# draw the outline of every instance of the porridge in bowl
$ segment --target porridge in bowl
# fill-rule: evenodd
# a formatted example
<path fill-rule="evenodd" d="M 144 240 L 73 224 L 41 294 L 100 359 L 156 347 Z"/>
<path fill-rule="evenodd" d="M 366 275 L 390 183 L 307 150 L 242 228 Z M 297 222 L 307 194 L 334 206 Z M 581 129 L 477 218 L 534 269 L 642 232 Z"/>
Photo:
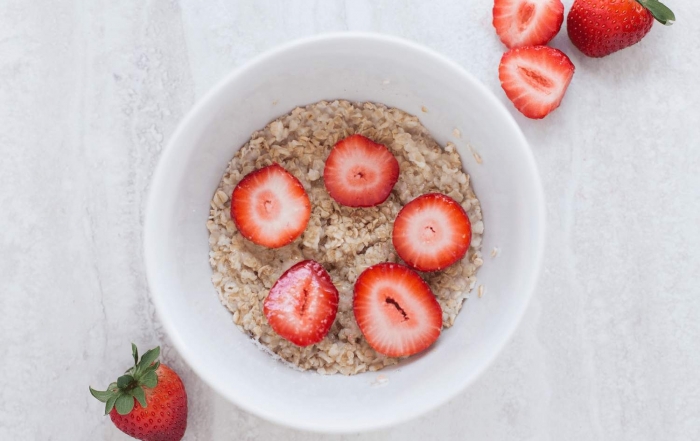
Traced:
<path fill-rule="evenodd" d="M 477 271 L 482 264 L 481 240 L 484 229 L 480 205 L 454 145 L 448 142 L 443 149 L 413 115 L 376 103 L 353 103 L 341 100 L 298 107 L 255 133 L 230 161 L 211 202 L 208 224 L 212 281 L 223 305 L 231 311 L 234 324 L 273 354 L 296 367 L 325 374 L 340 373 L 347 375 L 379 370 L 429 346 L 444 328 L 451 327 L 469 292 L 475 287 Z M 354 151 L 365 155 L 366 163 L 352 169 Z M 348 179 L 369 182 L 368 187 L 348 188 Z M 420 241 L 437 245 L 424 248 Z"/>

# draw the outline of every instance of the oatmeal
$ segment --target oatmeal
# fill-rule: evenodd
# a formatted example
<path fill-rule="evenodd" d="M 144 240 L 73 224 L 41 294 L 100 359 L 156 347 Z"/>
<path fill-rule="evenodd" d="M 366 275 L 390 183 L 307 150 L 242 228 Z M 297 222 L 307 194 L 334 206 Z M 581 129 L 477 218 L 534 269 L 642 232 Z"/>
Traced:
<path fill-rule="evenodd" d="M 461 204 L 473 225 L 471 245 L 463 259 L 441 271 L 421 274 L 434 293 L 442 309 L 443 328 L 451 327 L 468 294 L 476 285 L 476 272 L 483 262 L 480 250 L 484 227 L 479 202 L 471 187 L 454 144 L 449 143 L 443 148 L 436 143 L 417 118 L 400 110 L 373 103 L 351 103 L 347 101 L 320 102 L 292 111 L 257 131 L 231 160 L 211 202 L 211 210 L 207 225 L 210 235 L 210 263 L 213 269 L 212 281 L 223 305 L 231 311 L 233 322 L 243 331 L 282 359 L 303 370 L 312 369 L 324 374 L 341 373 L 346 375 L 379 370 L 400 360 L 382 355 L 369 346 L 355 321 L 353 310 L 353 286 L 358 276 L 367 268 L 378 263 L 400 261 L 392 245 L 392 224 L 401 208 L 416 197 L 431 192 L 443 193 Z M 282 248 L 272 249 L 257 245 L 243 238 L 230 216 L 230 195 L 239 181 L 249 173 L 277 162 L 302 183 L 311 201 L 312 211 L 308 226 L 299 238 Z M 275 333 L 263 315 L 263 302 L 274 283 L 291 266 L 305 259 L 317 260 L 328 272 L 339 293 L 338 313 L 328 335 L 319 343 L 305 347 L 298 347 Z M 384 145 L 393 153 L 400 165 L 399 179 L 387 200 L 378 206 L 367 208 L 353 208 L 340 205 L 328 195 L 323 182 L 324 163 L 335 143 L 356 132 Z"/>

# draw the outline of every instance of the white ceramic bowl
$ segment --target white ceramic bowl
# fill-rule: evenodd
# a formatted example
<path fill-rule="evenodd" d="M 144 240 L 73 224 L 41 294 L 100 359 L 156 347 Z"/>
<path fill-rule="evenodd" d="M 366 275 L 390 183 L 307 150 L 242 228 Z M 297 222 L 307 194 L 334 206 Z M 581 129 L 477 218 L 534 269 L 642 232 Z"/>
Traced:
<path fill-rule="evenodd" d="M 152 183 L 145 226 L 145 259 L 152 297 L 161 320 L 178 351 L 204 381 L 238 406 L 270 421 L 302 429 L 327 432 L 355 432 L 388 426 L 411 419 L 447 401 L 469 385 L 495 358 L 517 326 L 536 284 L 543 249 L 544 223 L 543 193 L 534 160 L 525 138 L 504 106 L 481 84 L 457 64 L 425 48 L 403 40 L 378 35 L 345 33 L 300 40 L 266 53 L 232 73 L 203 98 L 183 120 L 164 151 Z M 385 370 L 348 377 L 340 375 L 327 376 L 296 371 L 276 361 L 253 344 L 232 322 L 231 314 L 222 306 L 209 278 L 207 221 L 210 199 L 231 157 L 255 130 L 300 105 L 337 98 L 380 102 L 418 116 L 440 144 L 455 141 L 482 205 L 485 227 L 483 246 L 485 261 L 477 276 L 488 292 L 480 299 L 473 292 L 452 328 L 445 330 L 434 346 L 424 353 Z M 468 148 L 468 141 L 484 161 L 479 165 Z M 501 250 L 497 258 L 488 257 L 494 246 Z M 462 140 L 452 136 L 455 127 L 462 132 Z"/>

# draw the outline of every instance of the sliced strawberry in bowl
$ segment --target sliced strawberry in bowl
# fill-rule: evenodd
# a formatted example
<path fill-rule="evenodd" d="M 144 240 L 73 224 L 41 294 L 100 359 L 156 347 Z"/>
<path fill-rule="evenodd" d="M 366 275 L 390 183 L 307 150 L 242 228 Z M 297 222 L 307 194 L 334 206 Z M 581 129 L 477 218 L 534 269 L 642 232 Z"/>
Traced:
<path fill-rule="evenodd" d="M 331 197 L 340 204 L 352 207 L 369 207 L 377 205 L 385 201 L 399 178 L 399 163 L 386 146 L 377 143 L 361 135 L 356 134 L 339 141 L 334 147 L 326 160 L 323 177 L 326 188 Z"/>
<path fill-rule="evenodd" d="M 369 268 L 360 274 L 355 284 L 354 291 L 353 308 L 356 321 L 367 342 L 378 352 L 391 357 L 400 357 L 412 355 L 425 350 L 435 342 L 441 333 L 442 323 L 442 310 L 430 288 L 417 273 L 404 265 L 393 263 L 380 263 Z"/>
<path fill-rule="evenodd" d="M 453 199 L 443 194 L 435 193 L 429 193 L 418 197 L 404 206 L 398 214 L 394 224 L 392 235 L 392 242 L 398 254 L 410 267 L 422 271 L 436 271 L 446 268 L 461 259 L 468 250 L 471 240 L 471 223 L 463 208 Z"/>
<path fill-rule="evenodd" d="M 561 0 L 495 0 L 493 10 L 493 24 L 501 41 L 509 48 L 547 44 L 560 30 L 564 17 L 564 7 Z"/>
<path fill-rule="evenodd" d="M 320 342 L 328 333 L 336 317 L 339 299 L 338 292 L 332 281 L 330 276 L 320 263 L 310 260 L 305 260 L 294 265 L 281 276 L 275 283 L 264 301 L 263 310 L 268 322 L 275 332 L 287 340 L 299 346 L 306 346 Z"/>
<path fill-rule="evenodd" d="M 278 164 L 273 164 L 246 175 L 234 188 L 231 199 L 231 217 L 234 221 L 238 229 L 245 238 L 257 244 L 272 248 L 277 248 L 292 243 L 305 229 L 311 216 L 311 205 L 307 194 L 301 182 Z"/>
<path fill-rule="evenodd" d="M 504 54 L 499 65 L 499 76 L 502 87 L 508 97 L 519 111 L 528 118 L 537 119 L 543 118 L 559 106 L 574 74 L 575 67 L 568 57 L 560 50 L 544 46 L 535 46 L 512 49 Z"/>

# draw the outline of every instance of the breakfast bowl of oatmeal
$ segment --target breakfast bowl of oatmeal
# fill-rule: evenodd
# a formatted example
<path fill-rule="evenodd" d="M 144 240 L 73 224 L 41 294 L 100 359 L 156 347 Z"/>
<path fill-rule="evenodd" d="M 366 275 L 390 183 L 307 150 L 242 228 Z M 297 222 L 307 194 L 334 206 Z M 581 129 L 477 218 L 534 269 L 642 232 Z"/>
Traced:
<path fill-rule="evenodd" d="M 262 55 L 226 78 L 194 107 L 171 138 L 152 180 L 145 226 L 145 259 L 151 294 L 161 320 L 175 347 L 203 380 L 238 406 L 271 421 L 301 429 L 341 433 L 373 429 L 403 422 L 439 406 L 475 380 L 500 351 L 515 330 L 534 289 L 543 249 L 544 206 L 541 186 L 532 154 L 521 132 L 500 101 L 458 65 L 426 49 L 396 38 L 362 34 L 337 34 L 301 40 Z"/>

